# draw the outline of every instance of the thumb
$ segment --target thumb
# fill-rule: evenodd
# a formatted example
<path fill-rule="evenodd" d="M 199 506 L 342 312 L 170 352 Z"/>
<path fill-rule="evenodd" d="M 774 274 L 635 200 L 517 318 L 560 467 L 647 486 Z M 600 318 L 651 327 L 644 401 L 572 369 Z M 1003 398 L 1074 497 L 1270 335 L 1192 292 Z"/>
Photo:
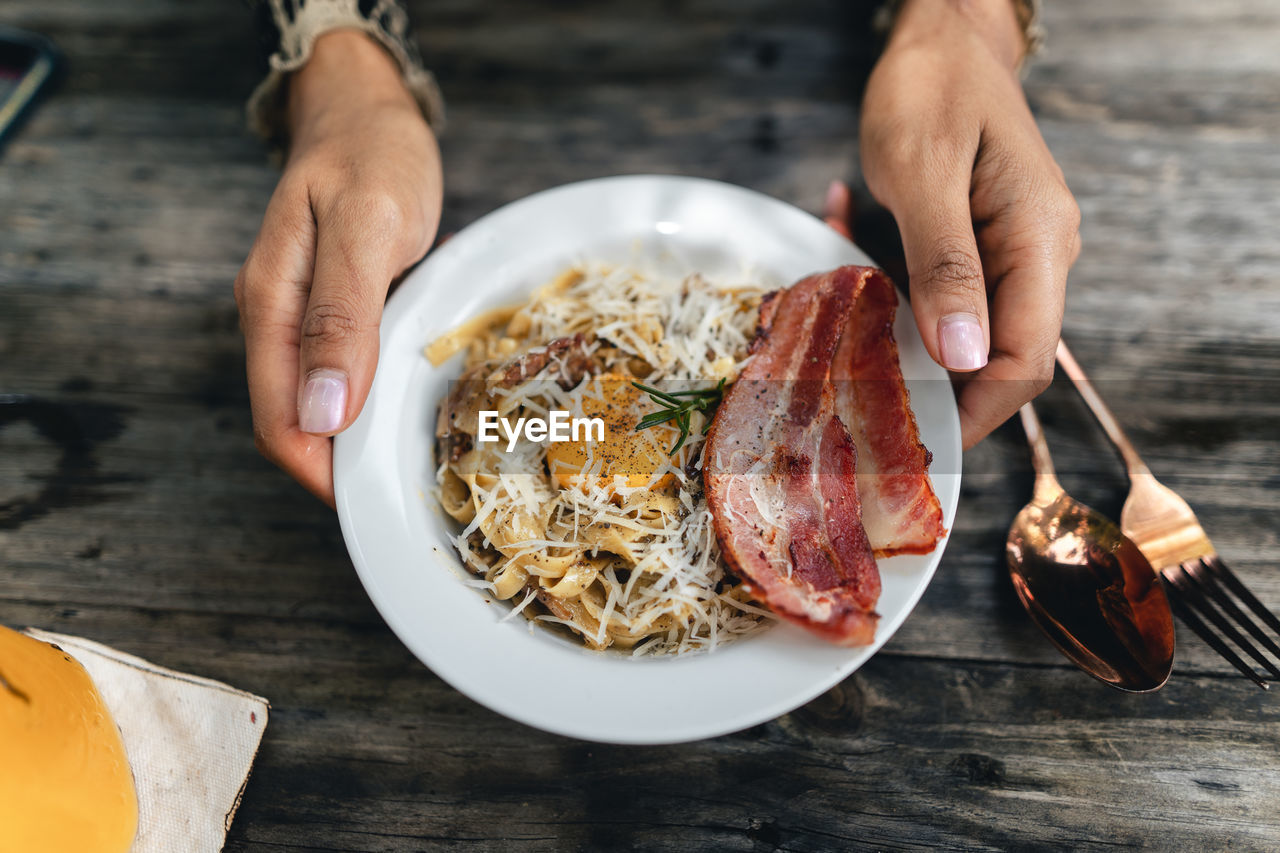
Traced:
<path fill-rule="evenodd" d="M 988 360 L 990 341 L 986 287 L 970 214 L 967 189 L 960 185 L 953 191 L 914 194 L 909 208 L 893 211 L 901 233 L 908 270 L 912 308 L 923 340 L 932 358 L 948 370 L 970 372 L 983 368 Z"/>
<path fill-rule="evenodd" d="M 392 275 L 386 261 L 391 254 L 387 231 L 376 226 L 379 217 L 369 217 L 354 209 L 332 215 L 317 223 L 317 244 L 315 270 L 301 329 L 298 401 L 299 430 L 316 435 L 332 435 L 345 429 L 359 415 L 371 386 L 377 362 L 381 313 Z"/>

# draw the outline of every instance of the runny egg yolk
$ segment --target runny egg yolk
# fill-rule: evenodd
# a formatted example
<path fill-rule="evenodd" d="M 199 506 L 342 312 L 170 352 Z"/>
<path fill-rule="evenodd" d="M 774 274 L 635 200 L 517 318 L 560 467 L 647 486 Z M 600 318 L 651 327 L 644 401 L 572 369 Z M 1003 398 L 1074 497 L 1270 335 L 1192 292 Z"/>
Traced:
<path fill-rule="evenodd" d="M 636 431 L 637 422 L 657 407 L 645 393 L 634 386 L 630 378 L 610 373 L 591 379 L 581 396 L 581 413 L 575 412 L 574 417 L 599 418 L 604 422 L 603 440 L 592 441 L 580 431 L 577 440 L 550 443 L 547 454 L 549 472 L 563 489 L 593 484 L 573 482 L 585 471 L 598 472 L 594 483 L 606 488 L 613 485 L 619 475 L 627 487 L 641 488 L 649 485 L 657 472 L 668 465 L 681 466 L 688 460 L 684 447 L 672 457 L 667 454 L 679 438 L 679 429 L 670 423 Z M 675 475 L 669 473 L 660 478 L 652 487 L 663 488 L 676 483 Z"/>

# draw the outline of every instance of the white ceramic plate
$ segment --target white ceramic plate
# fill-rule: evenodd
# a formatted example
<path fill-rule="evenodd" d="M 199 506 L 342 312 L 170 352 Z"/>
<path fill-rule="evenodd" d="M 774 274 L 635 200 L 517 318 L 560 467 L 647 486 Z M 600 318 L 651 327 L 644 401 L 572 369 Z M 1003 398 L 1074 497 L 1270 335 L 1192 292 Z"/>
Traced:
<path fill-rule="evenodd" d="M 817 696 L 856 670 L 896 631 L 923 593 L 944 550 L 945 540 L 928 556 L 902 556 L 880 561 L 883 585 L 875 643 L 856 649 L 834 647 L 784 623 L 711 653 L 672 658 L 632 658 L 620 653 L 594 653 L 519 617 L 500 623 L 509 606 L 461 582 L 466 574 L 448 538 L 453 524 L 434 499 L 433 428 L 437 404 L 460 369 L 459 357 L 434 369 L 421 353 L 424 345 L 482 310 L 516 301 L 576 260 L 655 263 L 678 272 L 700 271 L 714 279 L 750 268 L 763 285 L 785 286 L 809 273 L 870 260 L 813 216 L 757 192 L 707 180 L 658 176 L 627 176 L 587 181 L 542 192 L 496 210 L 460 232 L 415 270 L 388 302 L 382 325 L 380 361 L 371 395 L 358 421 L 335 441 L 335 488 L 342 529 L 356 569 L 375 606 L 402 641 L 439 676 L 476 701 L 515 720 L 558 734 L 605 742 L 645 744 L 682 742 L 733 732 L 782 715 Z M 961 446 L 957 412 L 945 372 L 929 359 L 905 305 L 894 328 L 922 438 L 934 454 L 932 477 L 950 530 L 960 492 Z"/>

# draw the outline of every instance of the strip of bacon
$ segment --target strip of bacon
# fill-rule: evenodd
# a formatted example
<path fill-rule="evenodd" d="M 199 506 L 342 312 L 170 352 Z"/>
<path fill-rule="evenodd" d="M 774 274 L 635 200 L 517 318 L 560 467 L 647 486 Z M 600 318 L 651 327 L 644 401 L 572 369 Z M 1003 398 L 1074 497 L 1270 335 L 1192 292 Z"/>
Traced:
<path fill-rule="evenodd" d="M 927 475 L 932 455 L 921 442 L 900 367 L 898 352 L 892 329 L 898 301 L 894 285 L 882 271 L 868 267 L 851 267 L 864 283 L 835 356 L 830 377 L 836 388 L 836 412 L 849 431 L 858 450 L 857 487 L 862 509 L 862 522 L 876 556 L 931 552 L 945 533 L 940 504 Z"/>
<path fill-rule="evenodd" d="M 856 483 L 857 452 L 850 434 L 835 413 L 835 392 L 828 375 L 852 306 L 866 277 L 848 267 L 802 280 L 765 303 L 753 355 L 718 409 L 704 453 L 704 473 L 716 531 L 726 561 L 752 592 L 779 615 L 839 644 L 870 644 L 875 634 L 880 581 L 872 550 L 862 526 Z"/>

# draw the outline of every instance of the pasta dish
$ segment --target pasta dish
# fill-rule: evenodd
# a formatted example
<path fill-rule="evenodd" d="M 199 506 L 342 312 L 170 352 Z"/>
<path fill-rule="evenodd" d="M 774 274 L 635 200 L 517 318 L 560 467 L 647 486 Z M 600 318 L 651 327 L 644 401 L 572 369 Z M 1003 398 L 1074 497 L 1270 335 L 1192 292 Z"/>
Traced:
<path fill-rule="evenodd" d="M 568 270 L 535 293 L 526 304 L 483 314 L 426 348 L 434 364 L 463 351 L 463 372 L 441 404 L 437 425 L 438 495 L 444 510 L 462 526 L 453 541 L 476 584 L 534 622 L 563 626 L 591 649 L 630 649 L 634 655 L 708 650 L 758 629 L 769 615 L 725 568 L 702 480 L 704 434 L 712 413 L 710 407 L 689 406 L 665 423 L 652 421 L 663 400 L 697 400 L 734 381 L 748 356 L 764 290 L 752 284 L 721 286 L 696 275 L 680 278 L 632 269 L 585 265 Z M 511 426 L 567 411 L 575 426 L 558 442 L 527 429 L 522 438 Z M 488 422 L 503 424 L 497 440 L 483 432 Z"/>

